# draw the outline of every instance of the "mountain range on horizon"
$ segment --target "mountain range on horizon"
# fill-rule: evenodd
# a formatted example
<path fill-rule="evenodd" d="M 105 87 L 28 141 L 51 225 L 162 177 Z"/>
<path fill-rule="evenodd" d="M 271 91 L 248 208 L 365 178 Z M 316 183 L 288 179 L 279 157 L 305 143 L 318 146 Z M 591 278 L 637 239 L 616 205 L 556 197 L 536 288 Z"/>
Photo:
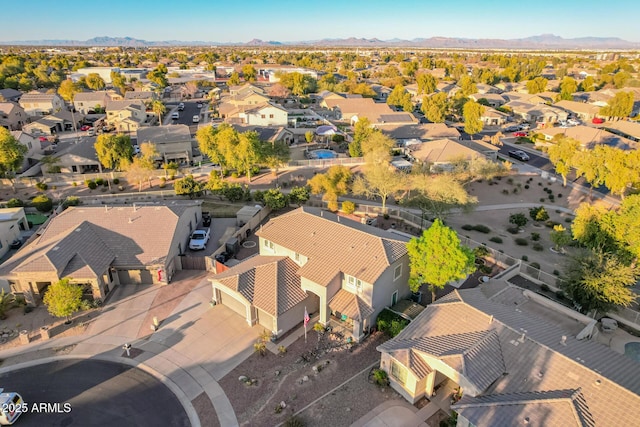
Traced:
<path fill-rule="evenodd" d="M 512 39 L 481 39 L 446 37 L 415 38 L 411 40 L 396 39 L 384 40 L 376 38 L 343 38 L 314 40 L 290 42 L 268 41 L 254 39 L 248 42 L 236 42 L 182 41 L 177 40 L 155 41 L 150 41 L 128 37 L 112 37 L 108 36 L 96 37 L 84 41 L 76 40 L 37 40 L 0 42 L 0 45 L 88 47 L 138 47 L 203 46 L 263 46 L 283 47 L 306 46 L 329 47 L 397 47 L 472 49 L 538 49 L 543 50 L 566 49 L 640 49 L 640 42 L 631 42 L 615 37 L 584 37 L 567 39 L 553 34 L 544 34 L 524 38 Z"/>

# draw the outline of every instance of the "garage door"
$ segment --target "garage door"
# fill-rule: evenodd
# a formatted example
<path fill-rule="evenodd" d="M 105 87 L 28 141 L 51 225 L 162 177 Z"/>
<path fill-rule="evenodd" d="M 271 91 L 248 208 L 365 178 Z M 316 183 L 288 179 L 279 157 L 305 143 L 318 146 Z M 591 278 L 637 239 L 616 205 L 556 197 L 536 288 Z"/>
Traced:
<path fill-rule="evenodd" d="M 273 316 L 259 309 L 257 309 L 257 315 L 258 319 L 257 319 L 259 324 L 264 327 L 268 330 L 274 330 L 274 323 Z"/>
<path fill-rule="evenodd" d="M 228 307 L 246 319 L 247 317 L 247 312 L 245 303 L 240 301 L 233 296 L 227 293 L 221 289 L 220 294 L 221 301 L 218 302 Z"/>
<path fill-rule="evenodd" d="M 118 275 L 120 284 L 153 284 L 153 279 L 152 272 L 148 270 L 118 270 Z"/>

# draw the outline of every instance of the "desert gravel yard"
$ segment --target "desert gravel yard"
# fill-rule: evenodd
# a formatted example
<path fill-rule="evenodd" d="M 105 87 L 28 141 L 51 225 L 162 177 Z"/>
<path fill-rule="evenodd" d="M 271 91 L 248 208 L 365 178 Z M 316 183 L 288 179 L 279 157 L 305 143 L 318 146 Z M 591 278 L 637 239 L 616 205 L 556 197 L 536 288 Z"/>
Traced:
<path fill-rule="evenodd" d="M 307 343 L 301 338 L 294 342 L 284 354 L 276 355 L 268 351 L 263 357 L 255 353 L 226 376 L 219 382 L 234 408 L 239 424 L 243 426 L 274 426 L 285 421 L 293 414 L 301 410 L 322 396 L 327 395 L 300 414 L 307 426 L 347 426 L 384 401 L 400 397 L 389 388 L 382 390 L 368 381 L 369 368 L 380 361 L 380 355 L 375 348 L 388 338 L 381 333 L 375 333 L 362 343 L 349 347 L 342 338 L 333 340 L 327 333 L 319 342 L 316 331 L 309 331 Z M 243 376 L 256 382 L 250 386 L 238 379 Z M 280 411 L 280 402 L 285 402 L 286 407 Z"/>

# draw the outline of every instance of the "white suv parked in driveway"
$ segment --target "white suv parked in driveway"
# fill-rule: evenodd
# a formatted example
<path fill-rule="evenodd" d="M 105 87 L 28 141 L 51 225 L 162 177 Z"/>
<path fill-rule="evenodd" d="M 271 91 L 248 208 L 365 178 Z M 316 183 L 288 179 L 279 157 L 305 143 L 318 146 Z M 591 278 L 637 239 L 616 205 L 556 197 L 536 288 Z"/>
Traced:
<path fill-rule="evenodd" d="M 210 229 L 209 228 L 205 229 L 198 229 L 192 232 L 190 239 L 189 246 L 190 250 L 204 250 L 208 241 L 210 238 Z"/>

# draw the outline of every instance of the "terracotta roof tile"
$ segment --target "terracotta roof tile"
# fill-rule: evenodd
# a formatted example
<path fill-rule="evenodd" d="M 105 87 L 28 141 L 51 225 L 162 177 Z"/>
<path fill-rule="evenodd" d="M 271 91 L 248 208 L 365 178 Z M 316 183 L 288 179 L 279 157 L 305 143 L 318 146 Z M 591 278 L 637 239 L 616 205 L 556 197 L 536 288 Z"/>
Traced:
<path fill-rule="evenodd" d="M 374 312 L 373 308 L 368 305 L 358 296 L 344 289 L 340 289 L 328 304 L 332 311 L 336 311 L 347 316 L 352 319 L 360 321 L 369 317 Z"/>

